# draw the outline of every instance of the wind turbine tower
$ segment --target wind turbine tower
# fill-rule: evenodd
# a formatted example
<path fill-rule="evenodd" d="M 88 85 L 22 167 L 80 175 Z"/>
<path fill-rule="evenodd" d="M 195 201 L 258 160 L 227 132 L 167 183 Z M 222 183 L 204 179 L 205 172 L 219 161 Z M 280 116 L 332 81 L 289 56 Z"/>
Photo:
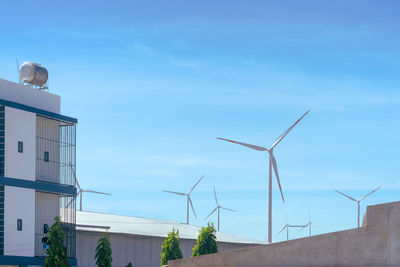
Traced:
<path fill-rule="evenodd" d="M 215 187 L 213 188 L 214 190 L 214 195 L 217 206 L 216 207 L 205 219 L 206 220 L 216 211 L 218 211 L 218 219 L 217 230 L 220 231 L 220 209 L 223 209 L 228 210 L 233 212 L 237 212 L 236 211 L 222 206 L 218 203 L 217 197 L 215 189 Z"/>
<path fill-rule="evenodd" d="M 360 227 L 360 202 L 367 197 L 382 187 L 378 187 L 361 198 L 357 200 L 352 197 L 337 190 L 334 190 L 338 193 L 344 196 L 357 203 L 358 210 L 357 221 L 357 225 L 359 229 Z"/>
<path fill-rule="evenodd" d="M 268 152 L 269 156 L 269 170 L 268 197 L 268 243 L 272 243 L 272 172 L 274 171 L 277 181 L 283 202 L 285 203 L 282 190 L 280 182 L 277 164 L 273 153 L 274 149 L 284 138 L 309 112 L 309 110 L 303 115 L 290 127 L 280 136 L 275 141 L 270 148 L 239 142 L 227 139 L 221 138 L 216 138 L 218 139 L 241 145 L 259 151 L 264 151 Z"/>
<path fill-rule="evenodd" d="M 308 213 L 308 217 L 309 219 L 307 224 L 305 225 L 304 225 L 303 229 L 307 227 L 308 225 L 309 229 L 309 235 L 311 238 L 311 234 L 312 230 L 311 231 L 312 226 L 312 222 L 310 218 L 310 210 Z"/>
<path fill-rule="evenodd" d="M 187 222 L 185 223 L 189 224 L 189 205 L 191 206 L 193 213 L 196 219 L 197 219 L 197 217 L 193 206 L 192 201 L 190 197 L 190 195 L 194 189 L 200 182 L 204 177 L 204 174 L 192 187 L 189 191 L 188 193 L 183 193 L 171 191 L 165 190 L 162 191 L 165 192 L 179 195 L 186 196 L 187 206 Z"/>

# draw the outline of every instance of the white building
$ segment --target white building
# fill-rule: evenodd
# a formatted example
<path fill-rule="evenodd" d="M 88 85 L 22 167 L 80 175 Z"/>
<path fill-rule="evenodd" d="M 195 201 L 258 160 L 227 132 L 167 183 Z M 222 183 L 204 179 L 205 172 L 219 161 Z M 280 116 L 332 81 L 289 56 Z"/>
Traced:
<path fill-rule="evenodd" d="M 75 248 L 76 237 L 75 230 L 75 200 L 76 190 L 73 172 L 75 168 L 75 126 L 78 120 L 60 114 L 60 96 L 26 86 L 0 79 L 0 265 L 43 265 L 45 254 L 45 244 L 43 239 L 56 216 L 60 216 L 66 236 L 66 244 L 72 265 L 76 265 Z"/>
<path fill-rule="evenodd" d="M 96 267 L 94 258 L 96 245 L 104 232 L 108 232 L 112 249 L 113 266 L 119 266 L 124 267 L 130 262 L 136 267 L 160 267 L 161 245 L 167 235 L 173 228 L 179 230 L 180 242 L 180 246 L 182 253 L 185 258 L 191 257 L 193 247 L 195 246 L 200 227 L 168 220 L 124 216 L 109 214 L 77 211 L 76 222 L 76 235 L 77 243 L 76 254 L 77 262 L 79 267 Z M 216 232 L 218 251 L 224 251 L 257 245 L 266 243 L 261 241 L 220 232 Z"/>

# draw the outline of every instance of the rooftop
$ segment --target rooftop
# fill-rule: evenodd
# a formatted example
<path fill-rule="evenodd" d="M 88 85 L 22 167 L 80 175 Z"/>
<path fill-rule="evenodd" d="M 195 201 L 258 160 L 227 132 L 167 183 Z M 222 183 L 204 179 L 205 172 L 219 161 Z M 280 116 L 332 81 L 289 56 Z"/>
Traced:
<path fill-rule="evenodd" d="M 83 231 L 104 232 L 125 234 L 146 236 L 159 237 L 166 237 L 168 233 L 174 228 L 179 230 L 179 236 L 183 239 L 197 239 L 198 233 L 201 227 L 190 225 L 169 220 L 125 216 L 109 214 L 90 212 L 77 211 L 76 219 L 77 231 Z M 265 244 L 262 241 L 220 232 L 217 232 L 217 241 L 222 242 L 256 244 Z M 96 227 L 96 226 L 105 227 L 110 227 L 109 229 Z M 83 227 L 78 225 L 86 225 Z M 93 227 L 87 227 L 89 226 L 95 226 Z"/>

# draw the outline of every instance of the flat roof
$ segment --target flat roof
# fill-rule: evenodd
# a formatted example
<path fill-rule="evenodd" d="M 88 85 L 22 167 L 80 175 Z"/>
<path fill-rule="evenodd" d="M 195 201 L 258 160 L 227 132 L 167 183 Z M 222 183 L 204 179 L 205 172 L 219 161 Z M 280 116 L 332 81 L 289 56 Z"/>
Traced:
<path fill-rule="evenodd" d="M 78 119 L 62 115 L 61 114 L 61 101 L 60 96 L 47 92 L 46 92 L 16 83 L 5 80 L 0 78 L 0 105 L 2 105 L 38 114 L 39 115 L 59 120 L 70 123 L 77 124 L 77 120 Z"/>
<path fill-rule="evenodd" d="M 155 237 L 166 237 L 169 232 L 174 228 L 179 230 L 179 235 L 181 239 L 192 239 L 196 240 L 201 227 L 168 220 L 148 218 L 124 216 L 111 214 L 90 212 L 77 211 L 76 217 L 77 231 L 102 232 L 117 233 L 122 234 L 137 235 Z M 218 243 L 219 242 L 255 244 L 266 244 L 259 240 L 243 237 L 221 232 L 216 233 Z"/>

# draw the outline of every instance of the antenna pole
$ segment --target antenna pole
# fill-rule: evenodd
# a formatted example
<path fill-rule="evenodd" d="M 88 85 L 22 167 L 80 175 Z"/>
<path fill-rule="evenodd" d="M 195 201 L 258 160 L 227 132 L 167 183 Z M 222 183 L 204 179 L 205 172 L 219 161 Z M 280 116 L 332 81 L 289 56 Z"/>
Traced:
<path fill-rule="evenodd" d="M 272 243 L 272 170 L 271 157 L 269 157 L 269 183 L 268 208 L 268 243 Z"/>

